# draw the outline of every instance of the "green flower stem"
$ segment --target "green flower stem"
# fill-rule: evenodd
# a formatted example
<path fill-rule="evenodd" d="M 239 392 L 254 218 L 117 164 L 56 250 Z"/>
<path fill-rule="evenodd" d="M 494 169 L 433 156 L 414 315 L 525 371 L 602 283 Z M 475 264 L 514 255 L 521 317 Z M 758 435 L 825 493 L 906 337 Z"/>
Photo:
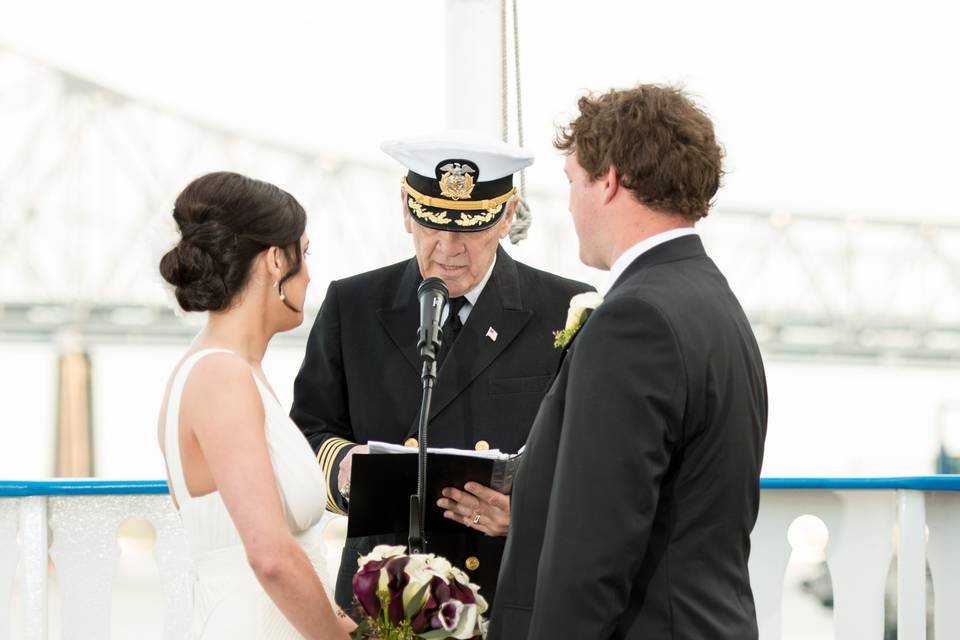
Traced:
<path fill-rule="evenodd" d="M 553 332 L 554 339 L 554 347 L 560 349 L 565 348 L 570 343 L 580 327 L 572 327 L 568 329 L 558 330 Z"/>
<path fill-rule="evenodd" d="M 566 348 L 582 327 L 587 310 L 583 310 L 580 314 L 575 323 L 565 329 L 553 331 L 554 341 L 554 347 L 560 349 Z"/>

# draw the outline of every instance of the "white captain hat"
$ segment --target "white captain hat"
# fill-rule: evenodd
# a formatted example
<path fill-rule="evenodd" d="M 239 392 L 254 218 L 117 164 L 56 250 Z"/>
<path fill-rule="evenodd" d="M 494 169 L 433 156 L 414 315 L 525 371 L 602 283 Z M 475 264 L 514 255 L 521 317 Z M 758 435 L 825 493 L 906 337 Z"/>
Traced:
<path fill-rule="evenodd" d="M 516 192 L 513 182 L 513 174 L 533 163 L 533 156 L 521 148 L 477 132 L 461 131 L 447 131 L 382 142 L 381 149 L 409 170 L 402 183 L 407 195 L 406 203 L 409 214 L 419 224 L 432 228 L 454 231 L 479 231 L 495 225 L 506 211 L 506 204 Z"/>

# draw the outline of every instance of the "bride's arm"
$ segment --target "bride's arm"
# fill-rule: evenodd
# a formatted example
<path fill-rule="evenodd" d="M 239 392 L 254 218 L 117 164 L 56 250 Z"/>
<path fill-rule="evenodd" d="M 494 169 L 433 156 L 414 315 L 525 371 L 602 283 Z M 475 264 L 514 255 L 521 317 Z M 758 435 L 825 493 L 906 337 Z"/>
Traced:
<path fill-rule="evenodd" d="M 191 373 L 181 406 L 181 424 L 188 426 L 196 438 L 208 471 L 241 537 L 249 563 L 266 592 L 291 623 L 305 637 L 325 640 L 348 637 L 330 603 L 318 576 L 302 548 L 296 543 L 285 521 L 265 438 L 263 405 L 248 365 L 233 354 L 214 354 L 200 361 Z"/>

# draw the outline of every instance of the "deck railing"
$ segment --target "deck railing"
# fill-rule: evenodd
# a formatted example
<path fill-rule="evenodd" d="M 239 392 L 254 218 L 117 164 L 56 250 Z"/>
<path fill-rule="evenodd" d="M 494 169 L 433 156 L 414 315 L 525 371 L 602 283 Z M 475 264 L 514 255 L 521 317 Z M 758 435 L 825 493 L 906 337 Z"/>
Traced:
<path fill-rule="evenodd" d="M 752 535 L 751 578 L 762 640 L 781 639 L 781 606 L 785 573 L 793 551 L 787 531 L 802 516 L 816 516 L 826 527 L 825 558 L 832 580 L 835 638 L 845 640 L 882 640 L 884 632 L 884 596 L 891 560 L 897 558 L 897 624 L 899 640 L 925 640 L 927 619 L 927 566 L 933 584 L 935 637 L 940 640 L 957 636 L 960 623 L 960 476 L 866 479 L 763 479 L 760 514 Z M 154 556 L 159 572 L 163 602 L 164 638 L 181 639 L 190 623 L 191 566 L 183 533 L 162 481 L 115 482 L 66 480 L 47 482 L 0 482 L 0 640 L 11 637 L 12 602 L 18 601 L 21 636 L 28 640 L 46 640 L 50 624 L 48 609 L 48 569 L 51 560 L 57 571 L 61 620 L 58 625 L 63 639 L 110 638 L 111 629 L 111 593 L 119 553 L 118 528 L 131 517 L 146 519 L 155 530 Z"/>

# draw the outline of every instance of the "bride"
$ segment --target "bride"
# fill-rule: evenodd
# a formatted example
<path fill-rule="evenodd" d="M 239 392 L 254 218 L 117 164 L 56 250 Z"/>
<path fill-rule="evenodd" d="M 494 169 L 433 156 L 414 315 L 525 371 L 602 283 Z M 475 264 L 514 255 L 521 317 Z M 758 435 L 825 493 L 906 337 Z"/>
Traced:
<path fill-rule="evenodd" d="M 175 289 L 176 299 L 185 311 L 209 311 L 207 323 L 170 377 L 159 419 L 159 442 L 165 458 L 172 497 L 179 510 L 197 572 L 191 638 L 346 638 L 354 623 L 333 608 L 320 577 L 327 576 L 323 540 L 309 530 L 321 521 L 325 503 L 325 480 L 306 440 L 282 408 L 264 375 L 261 362 L 272 335 L 300 326 L 309 276 L 304 257 L 307 253 L 306 215 L 298 201 L 276 186 L 233 173 L 222 172 L 205 175 L 191 182 L 177 198 L 173 214 L 182 238 L 160 261 L 160 273 Z"/>

